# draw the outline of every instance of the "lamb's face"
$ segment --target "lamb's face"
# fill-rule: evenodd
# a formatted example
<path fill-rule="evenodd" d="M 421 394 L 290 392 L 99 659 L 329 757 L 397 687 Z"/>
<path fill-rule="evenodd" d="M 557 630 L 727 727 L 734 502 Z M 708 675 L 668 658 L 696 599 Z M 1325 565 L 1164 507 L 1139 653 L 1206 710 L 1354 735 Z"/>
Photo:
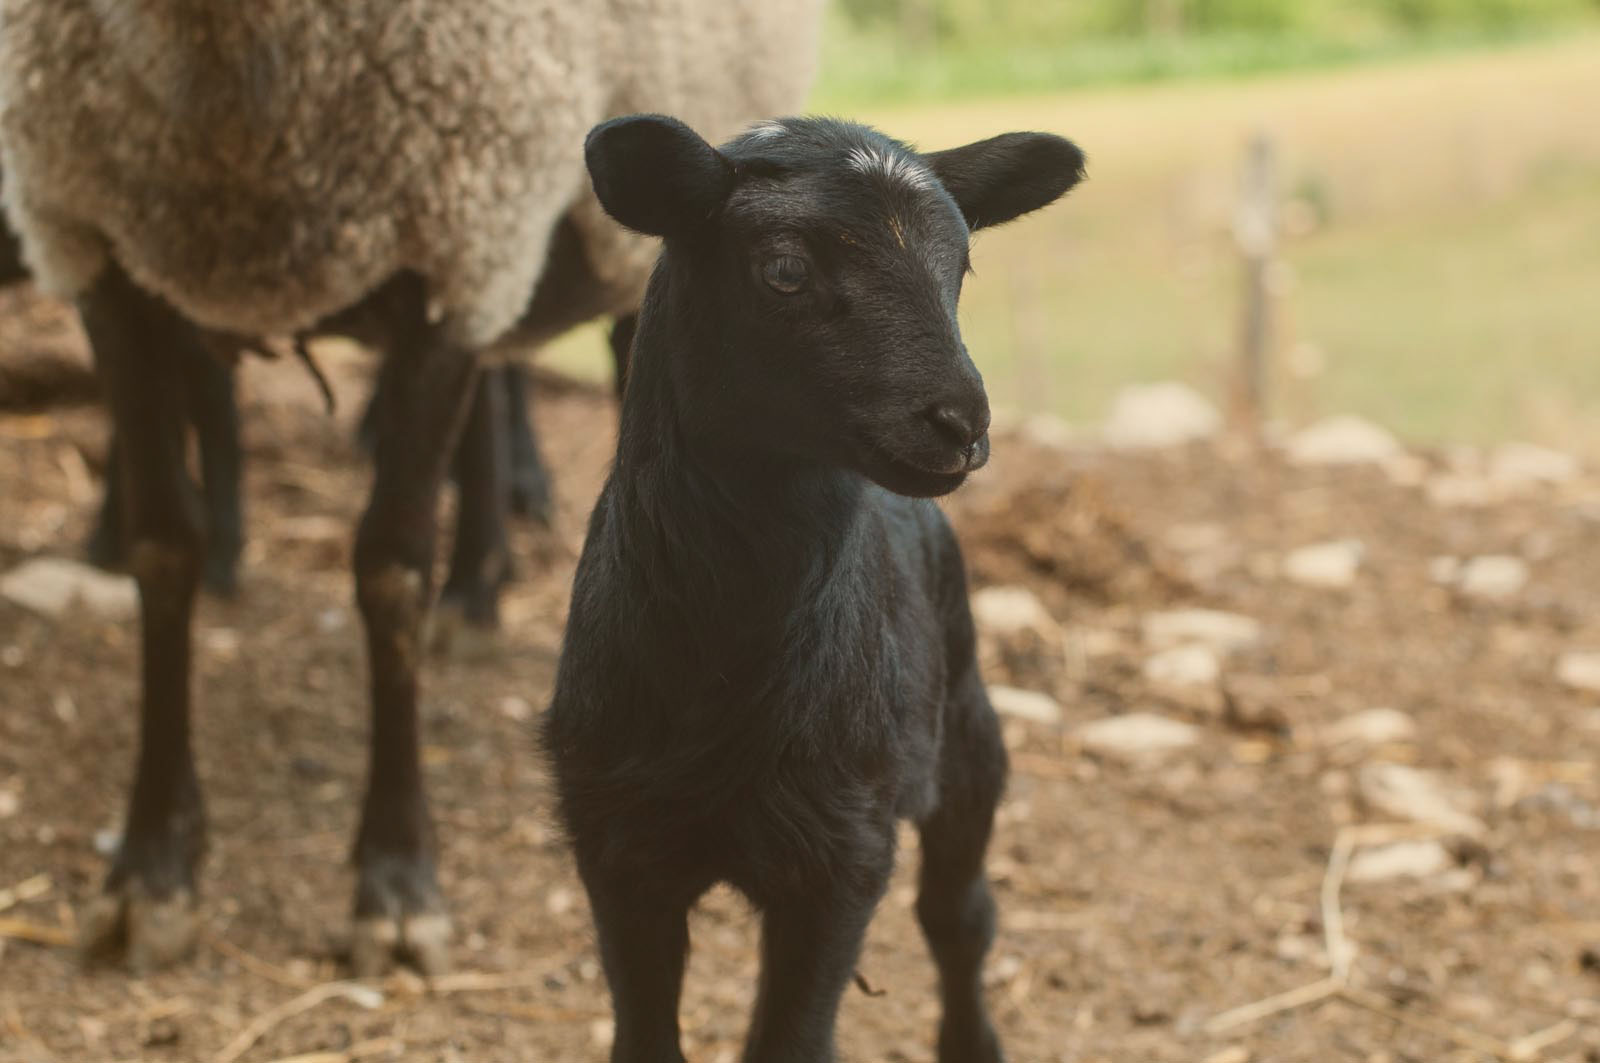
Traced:
<path fill-rule="evenodd" d="M 894 492 L 923 496 L 946 494 L 988 460 L 989 407 L 982 381 L 961 340 L 957 312 L 972 228 L 1003 221 L 1054 200 L 1081 175 L 1082 157 L 1067 141 L 1041 134 L 1017 134 L 925 156 L 862 126 L 828 120 L 794 119 L 764 123 L 717 151 L 667 118 L 634 118 L 600 127 L 590 137 L 589 161 L 601 202 L 624 224 L 666 236 L 673 277 L 671 296 L 720 339 L 710 351 L 695 351 L 694 387 L 713 396 L 719 419 L 798 457 L 851 467 Z"/>
<path fill-rule="evenodd" d="M 716 227 L 713 249 L 728 329 L 729 372 L 761 425 L 778 425 L 794 450 L 855 469 L 890 490 L 913 495 L 945 494 L 988 460 L 990 412 L 983 383 L 961 340 L 956 310 L 968 264 L 969 229 L 956 203 L 921 159 L 885 138 L 814 137 L 802 129 L 760 139 Z"/>

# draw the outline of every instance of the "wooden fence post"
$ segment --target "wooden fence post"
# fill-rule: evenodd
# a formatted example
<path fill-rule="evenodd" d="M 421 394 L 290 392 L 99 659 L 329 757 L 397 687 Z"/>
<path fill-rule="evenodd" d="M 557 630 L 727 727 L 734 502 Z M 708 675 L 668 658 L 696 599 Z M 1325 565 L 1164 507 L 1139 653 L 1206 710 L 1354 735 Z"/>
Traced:
<path fill-rule="evenodd" d="M 1234 234 L 1243 262 L 1243 302 L 1240 336 L 1238 411 L 1258 431 L 1267 414 L 1269 364 L 1274 328 L 1270 272 L 1276 252 L 1278 220 L 1276 200 L 1275 145 L 1270 135 L 1260 131 L 1252 137 L 1248 149 L 1241 198 L 1235 219 Z"/>

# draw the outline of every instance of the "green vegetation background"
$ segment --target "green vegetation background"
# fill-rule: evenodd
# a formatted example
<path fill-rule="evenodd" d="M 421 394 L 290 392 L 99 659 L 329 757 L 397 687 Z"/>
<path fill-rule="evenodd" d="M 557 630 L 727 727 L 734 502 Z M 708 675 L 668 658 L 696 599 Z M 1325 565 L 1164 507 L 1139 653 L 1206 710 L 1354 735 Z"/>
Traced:
<path fill-rule="evenodd" d="M 1411 54 L 1540 37 L 1586 22 L 1600 22 L 1600 0 L 834 0 L 817 103 L 825 107 L 904 99 L 964 98 L 977 94 L 1052 91 L 1087 85 L 1185 77 L 1241 75 L 1311 66 L 1380 60 Z"/>

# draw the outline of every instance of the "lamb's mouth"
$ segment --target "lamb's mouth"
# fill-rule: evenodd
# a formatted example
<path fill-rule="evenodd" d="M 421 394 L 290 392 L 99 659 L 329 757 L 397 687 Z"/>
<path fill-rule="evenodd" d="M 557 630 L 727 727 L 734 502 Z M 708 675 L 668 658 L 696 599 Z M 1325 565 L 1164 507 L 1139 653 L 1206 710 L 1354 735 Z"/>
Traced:
<path fill-rule="evenodd" d="M 892 463 L 905 471 L 932 476 L 962 477 L 986 466 L 990 456 L 989 437 L 985 435 L 976 443 L 964 448 L 950 451 L 945 461 L 929 461 L 925 459 L 915 459 L 897 454 L 892 451 L 885 451 L 884 456 Z"/>
<path fill-rule="evenodd" d="M 876 448 L 875 458 L 869 465 L 878 471 L 868 475 L 882 486 L 899 494 L 923 497 L 935 497 L 947 494 L 960 487 L 970 473 L 986 465 L 989 455 L 988 438 L 970 447 L 954 451 L 946 461 L 931 462 L 924 458 L 910 458 L 887 448 Z"/>

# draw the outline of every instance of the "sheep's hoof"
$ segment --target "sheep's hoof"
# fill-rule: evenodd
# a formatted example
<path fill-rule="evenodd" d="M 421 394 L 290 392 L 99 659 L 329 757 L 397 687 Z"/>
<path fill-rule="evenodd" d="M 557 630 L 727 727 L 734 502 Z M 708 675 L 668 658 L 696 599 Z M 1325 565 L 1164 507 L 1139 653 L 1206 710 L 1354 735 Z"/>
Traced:
<path fill-rule="evenodd" d="M 130 971 L 140 974 L 170 966 L 186 957 L 194 948 L 200 925 L 197 903 L 192 889 L 179 889 L 165 896 L 154 896 L 138 878 L 130 878 L 91 902 L 80 915 L 79 943 L 85 957 L 92 960 L 123 954 Z"/>
<path fill-rule="evenodd" d="M 107 571 L 122 571 L 126 563 L 126 549 L 119 532 L 102 518 L 87 541 L 84 548 L 86 558 L 91 565 Z"/>
<path fill-rule="evenodd" d="M 1005 1057 L 996 1033 L 986 1018 L 953 1023 L 947 1020 L 941 1031 L 938 1056 L 939 1063 L 1005 1063 Z"/>
<path fill-rule="evenodd" d="M 526 519 L 536 525 L 547 529 L 553 526 L 555 506 L 547 477 L 540 471 L 518 469 L 513 472 L 509 489 L 508 504 L 512 515 Z"/>
<path fill-rule="evenodd" d="M 421 913 L 397 918 L 389 916 L 358 918 L 353 925 L 350 957 L 354 974 L 360 978 L 379 977 L 397 963 L 409 966 L 426 976 L 437 976 L 449 971 L 449 947 L 451 928 L 448 917 L 441 913 Z"/>
<path fill-rule="evenodd" d="M 430 650 L 438 657 L 472 661 L 492 658 L 500 652 L 498 609 L 488 621 L 480 619 L 482 613 L 469 608 L 464 597 L 445 591 L 432 613 L 428 644 Z"/>
<path fill-rule="evenodd" d="M 397 964 L 409 966 L 428 977 L 448 972 L 451 926 L 429 860 L 390 857 L 372 861 L 360 873 L 350 947 L 350 961 L 356 977 L 377 977 Z"/>
<path fill-rule="evenodd" d="M 238 571 L 240 551 L 239 546 L 209 546 L 202 570 L 202 582 L 207 591 L 219 598 L 233 599 L 238 593 Z"/>

